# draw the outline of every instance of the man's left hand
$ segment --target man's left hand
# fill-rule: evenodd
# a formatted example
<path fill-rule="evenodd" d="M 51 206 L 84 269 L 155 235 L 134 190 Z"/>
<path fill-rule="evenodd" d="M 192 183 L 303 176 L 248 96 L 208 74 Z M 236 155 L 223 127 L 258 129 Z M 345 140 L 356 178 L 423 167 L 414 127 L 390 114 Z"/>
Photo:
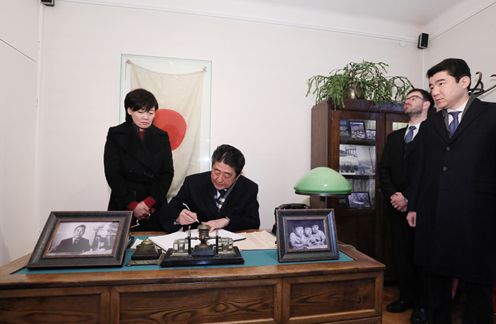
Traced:
<path fill-rule="evenodd" d="M 227 218 L 218 218 L 220 219 L 211 220 L 206 222 L 202 222 L 202 224 L 204 224 L 210 226 L 210 231 L 216 230 L 217 229 L 221 229 L 228 225 L 229 223 L 229 219 Z"/>

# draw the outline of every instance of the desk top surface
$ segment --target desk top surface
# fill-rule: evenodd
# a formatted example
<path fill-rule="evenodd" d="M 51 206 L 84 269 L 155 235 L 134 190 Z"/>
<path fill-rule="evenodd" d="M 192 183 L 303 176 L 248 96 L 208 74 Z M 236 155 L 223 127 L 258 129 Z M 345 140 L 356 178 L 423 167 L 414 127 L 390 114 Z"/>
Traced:
<path fill-rule="evenodd" d="M 243 251 L 244 265 L 213 266 L 166 268 L 161 268 L 155 265 L 109 268 L 102 268 L 92 271 L 77 269 L 64 269 L 62 274 L 60 269 L 55 270 L 36 270 L 32 271 L 24 269 L 29 259 L 29 255 L 20 258 L 0 268 L 0 290 L 33 287 L 46 288 L 50 287 L 113 284 L 178 283 L 188 281 L 216 281 L 255 278 L 288 277 L 306 275 L 321 275 L 344 272 L 383 271 L 384 265 L 347 245 L 340 245 L 340 259 L 331 261 L 284 263 L 277 263 L 277 252 L 273 250 Z M 131 257 L 128 252 L 127 258 Z"/>

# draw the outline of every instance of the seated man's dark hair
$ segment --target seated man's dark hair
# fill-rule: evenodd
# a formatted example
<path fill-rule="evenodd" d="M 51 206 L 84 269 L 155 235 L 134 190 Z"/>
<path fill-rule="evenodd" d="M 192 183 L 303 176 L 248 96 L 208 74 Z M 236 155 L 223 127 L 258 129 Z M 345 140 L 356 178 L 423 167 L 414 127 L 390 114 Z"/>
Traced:
<path fill-rule="evenodd" d="M 145 111 L 149 111 L 152 109 L 158 109 L 158 103 L 154 95 L 150 92 L 144 89 L 136 89 L 129 92 L 126 96 L 124 102 L 124 106 L 126 110 L 126 121 L 131 122 L 132 118 L 127 112 L 128 107 L 133 111 L 137 111 L 143 108 Z"/>
<path fill-rule="evenodd" d="M 233 168 L 236 173 L 236 176 L 240 174 L 245 164 L 245 159 L 241 151 L 230 145 L 224 144 L 217 147 L 212 156 L 212 166 L 216 162 L 222 162 L 228 165 Z"/>

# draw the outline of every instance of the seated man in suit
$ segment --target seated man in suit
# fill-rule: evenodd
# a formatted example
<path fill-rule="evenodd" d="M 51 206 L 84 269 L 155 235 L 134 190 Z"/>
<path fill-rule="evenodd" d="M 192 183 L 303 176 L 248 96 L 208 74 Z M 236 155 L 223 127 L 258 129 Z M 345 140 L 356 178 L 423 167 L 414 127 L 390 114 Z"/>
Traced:
<path fill-rule="evenodd" d="M 53 251 L 55 253 L 80 253 L 85 252 L 90 250 L 89 240 L 83 237 L 86 229 L 85 225 L 81 224 L 81 225 L 76 226 L 73 232 L 73 237 L 62 240 Z"/>
<path fill-rule="evenodd" d="M 258 185 L 241 174 L 245 163 L 245 159 L 242 153 L 235 147 L 228 145 L 220 145 L 214 152 L 212 156 L 212 170 L 186 177 L 182 186 L 178 193 L 171 201 L 169 205 L 166 228 L 177 230 L 182 225 L 190 225 L 195 228 L 200 222 L 210 226 L 211 230 L 224 229 L 231 231 L 236 231 L 248 229 L 258 229 L 260 225 L 259 212 L 259 205 L 257 199 Z"/>

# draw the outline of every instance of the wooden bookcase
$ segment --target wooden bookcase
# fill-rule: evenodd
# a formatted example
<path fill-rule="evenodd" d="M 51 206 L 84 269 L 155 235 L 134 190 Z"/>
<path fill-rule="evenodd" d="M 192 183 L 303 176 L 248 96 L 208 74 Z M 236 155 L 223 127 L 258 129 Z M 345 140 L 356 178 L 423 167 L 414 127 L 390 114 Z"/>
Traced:
<path fill-rule="evenodd" d="M 402 106 L 398 104 L 373 105 L 365 100 L 350 100 L 345 101 L 345 108 L 336 108 L 331 103 L 325 102 L 319 103 L 312 108 L 311 127 L 311 167 L 327 166 L 341 173 L 352 183 L 354 195 L 350 197 L 329 197 L 323 198 L 311 197 L 311 208 L 334 208 L 338 239 L 343 242 L 354 246 L 366 254 L 386 264 L 385 279 L 394 279 L 395 275 L 391 262 L 390 241 L 391 233 L 389 220 L 383 216 L 384 202 L 378 179 L 378 167 L 387 135 L 394 130 L 404 127 L 409 119 L 403 113 Z"/>

